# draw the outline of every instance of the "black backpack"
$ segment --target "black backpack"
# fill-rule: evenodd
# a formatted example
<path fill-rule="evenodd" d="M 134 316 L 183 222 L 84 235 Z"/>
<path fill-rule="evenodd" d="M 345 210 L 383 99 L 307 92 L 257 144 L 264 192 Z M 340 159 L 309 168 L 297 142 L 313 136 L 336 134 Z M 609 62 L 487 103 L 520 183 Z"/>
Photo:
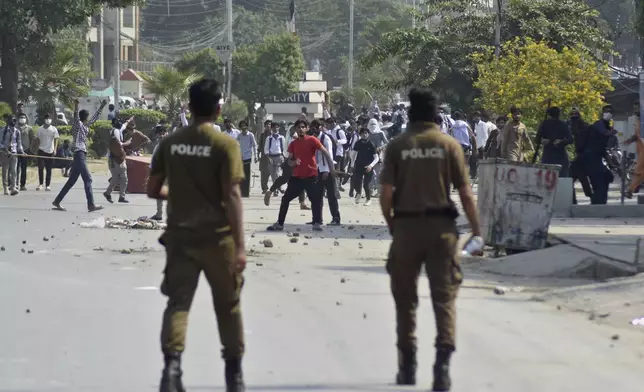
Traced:
<path fill-rule="evenodd" d="M 322 136 L 320 140 L 321 141 L 323 146 L 324 146 L 324 137 L 329 137 L 331 141 L 332 145 L 332 151 L 330 151 L 333 157 L 337 156 L 338 143 L 336 139 L 333 135 L 327 134 L 326 132 L 322 132 L 321 134 Z"/>

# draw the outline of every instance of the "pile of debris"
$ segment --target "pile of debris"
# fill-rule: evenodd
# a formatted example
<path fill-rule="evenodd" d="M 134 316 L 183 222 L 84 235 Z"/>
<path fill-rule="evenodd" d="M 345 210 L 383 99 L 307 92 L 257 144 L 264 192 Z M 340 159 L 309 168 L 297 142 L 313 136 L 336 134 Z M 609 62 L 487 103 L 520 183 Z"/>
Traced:
<path fill-rule="evenodd" d="M 107 218 L 101 216 L 93 221 L 81 223 L 80 227 L 87 228 L 94 228 L 127 229 L 150 230 L 164 230 L 167 225 L 163 223 L 153 220 L 147 217 L 140 217 L 135 220 L 122 219 L 113 217 Z"/>

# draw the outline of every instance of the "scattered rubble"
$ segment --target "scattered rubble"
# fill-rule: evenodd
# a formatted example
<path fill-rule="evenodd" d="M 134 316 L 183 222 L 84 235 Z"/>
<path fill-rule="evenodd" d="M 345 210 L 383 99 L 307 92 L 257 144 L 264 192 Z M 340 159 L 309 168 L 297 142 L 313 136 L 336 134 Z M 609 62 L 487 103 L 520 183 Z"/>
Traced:
<path fill-rule="evenodd" d="M 27 251 L 28 254 L 32 254 L 35 252 L 32 250 Z"/>
<path fill-rule="evenodd" d="M 92 250 L 97 251 L 104 251 L 104 248 L 100 246 L 96 247 Z"/>
<path fill-rule="evenodd" d="M 4 246 L 2 246 L 1 248 L 0 246 L 0 251 L 5 251 L 6 250 Z"/>
<path fill-rule="evenodd" d="M 620 339 L 620 336 L 617 334 L 614 335 L 610 338 L 615 341 Z"/>
<path fill-rule="evenodd" d="M 266 239 L 262 241 L 262 244 L 267 248 L 272 248 L 274 246 L 272 241 L 270 239 Z"/>
<path fill-rule="evenodd" d="M 102 216 L 88 222 L 84 222 L 79 225 L 83 228 L 92 228 L 101 229 L 105 228 L 116 229 L 125 229 L 148 230 L 164 230 L 167 226 L 166 224 L 150 219 L 147 217 L 140 217 L 135 220 L 130 220 L 111 217 L 112 218 L 106 218 Z"/>
<path fill-rule="evenodd" d="M 340 245 L 339 241 L 334 241 L 333 244 L 335 246 L 339 246 Z"/>
<path fill-rule="evenodd" d="M 293 292 L 299 292 L 299 290 L 296 286 L 294 289 L 293 287 Z"/>
<path fill-rule="evenodd" d="M 24 240 L 23 239 L 22 244 L 26 244 L 28 242 Z"/>
<path fill-rule="evenodd" d="M 43 241 L 48 242 L 49 240 L 49 238 L 47 237 L 43 237 Z"/>
<path fill-rule="evenodd" d="M 296 237 L 292 237 L 294 238 L 290 238 L 290 242 L 292 243 L 296 243 L 298 242 L 298 238 Z"/>
<path fill-rule="evenodd" d="M 28 307 L 26 310 L 26 313 L 30 313 L 30 309 Z"/>
<path fill-rule="evenodd" d="M 634 319 L 631 321 L 631 325 L 636 326 L 640 326 L 644 327 L 644 317 L 639 317 L 641 318 Z"/>

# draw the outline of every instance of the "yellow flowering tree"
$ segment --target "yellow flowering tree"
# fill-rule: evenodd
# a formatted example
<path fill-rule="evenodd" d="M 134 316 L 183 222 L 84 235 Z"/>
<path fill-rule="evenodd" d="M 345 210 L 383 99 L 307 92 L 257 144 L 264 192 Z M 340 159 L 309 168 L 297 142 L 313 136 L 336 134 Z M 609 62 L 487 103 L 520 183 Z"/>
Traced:
<path fill-rule="evenodd" d="M 551 105 L 560 107 L 565 114 L 574 106 L 579 107 L 583 118 L 590 123 L 597 119 L 604 101 L 603 93 L 612 90 L 607 64 L 597 62 L 584 49 L 564 47 L 560 52 L 551 48 L 545 43 L 529 39 L 523 40 L 515 39 L 504 44 L 500 58 L 495 57 L 492 50 L 474 54 L 473 59 L 478 75 L 474 85 L 482 92 L 477 104 L 487 110 L 502 114 L 508 113 L 510 107 L 514 105 L 522 109 L 524 123 L 533 132 L 544 118 L 549 100 Z"/>

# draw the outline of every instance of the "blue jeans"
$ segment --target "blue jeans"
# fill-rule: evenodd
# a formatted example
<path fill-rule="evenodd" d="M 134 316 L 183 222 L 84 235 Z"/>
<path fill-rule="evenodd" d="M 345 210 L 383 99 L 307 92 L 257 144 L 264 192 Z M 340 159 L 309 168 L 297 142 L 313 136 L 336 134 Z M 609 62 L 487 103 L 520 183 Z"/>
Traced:
<path fill-rule="evenodd" d="M 94 207 L 94 200 L 92 190 L 92 178 L 87 166 L 86 159 L 86 152 L 82 151 L 76 151 L 73 156 L 73 160 L 69 177 L 67 181 L 54 201 L 60 203 L 75 184 L 80 176 L 83 180 L 85 193 L 86 195 L 88 207 Z"/>

